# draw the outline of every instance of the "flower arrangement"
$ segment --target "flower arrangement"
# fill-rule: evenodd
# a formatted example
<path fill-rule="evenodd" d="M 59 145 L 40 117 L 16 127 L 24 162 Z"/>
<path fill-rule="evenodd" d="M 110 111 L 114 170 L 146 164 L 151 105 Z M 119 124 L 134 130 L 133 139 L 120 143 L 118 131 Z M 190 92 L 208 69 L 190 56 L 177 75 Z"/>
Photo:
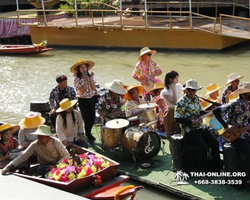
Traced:
<path fill-rule="evenodd" d="M 80 154 L 79 156 L 80 160 L 80 164 L 76 165 L 78 164 L 73 163 L 73 159 L 65 159 L 49 172 L 47 178 L 51 180 L 66 182 L 69 182 L 75 179 L 83 178 L 87 176 L 94 175 L 94 174 L 111 165 L 112 164 L 108 161 L 104 160 L 101 155 L 97 154 L 90 154 L 86 153 L 84 154 Z"/>

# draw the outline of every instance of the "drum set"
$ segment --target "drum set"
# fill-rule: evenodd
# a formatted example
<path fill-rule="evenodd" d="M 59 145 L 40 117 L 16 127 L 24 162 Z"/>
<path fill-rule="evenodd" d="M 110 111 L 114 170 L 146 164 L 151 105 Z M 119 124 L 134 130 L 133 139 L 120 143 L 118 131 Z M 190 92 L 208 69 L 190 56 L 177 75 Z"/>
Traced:
<path fill-rule="evenodd" d="M 101 130 L 102 148 L 110 148 L 111 152 L 113 152 L 117 149 L 121 149 L 125 153 L 132 157 L 135 162 L 137 161 L 148 160 L 153 158 L 158 155 L 161 148 L 161 139 L 159 135 L 155 131 L 153 126 L 158 120 L 156 114 L 152 108 L 157 105 L 153 103 L 146 104 L 142 104 L 138 106 L 146 110 L 137 116 L 126 119 L 114 119 L 109 121 L 103 126 Z"/>

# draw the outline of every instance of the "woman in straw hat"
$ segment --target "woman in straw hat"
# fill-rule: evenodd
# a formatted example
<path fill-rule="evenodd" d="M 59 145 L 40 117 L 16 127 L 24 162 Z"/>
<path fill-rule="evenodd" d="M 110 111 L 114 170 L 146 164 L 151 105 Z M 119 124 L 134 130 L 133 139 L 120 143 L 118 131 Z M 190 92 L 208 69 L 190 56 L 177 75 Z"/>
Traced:
<path fill-rule="evenodd" d="M 83 120 L 84 120 L 86 136 L 91 144 L 94 144 L 95 138 L 91 133 L 91 131 L 95 121 L 95 112 L 96 94 L 95 96 L 96 89 L 94 77 L 94 73 L 93 72 L 89 73 L 89 70 L 93 68 L 95 64 L 94 62 L 81 59 L 83 60 L 78 60 L 76 64 L 71 67 L 70 70 L 72 73 L 76 74 L 74 81 L 74 85 L 77 90 L 77 94 L 79 105 Z"/>
<path fill-rule="evenodd" d="M 22 147 L 26 147 L 32 142 L 37 139 L 37 136 L 30 133 L 32 133 L 36 131 L 38 126 L 41 125 L 43 125 L 45 123 L 45 119 L 43 117 L 39 116 L 35 113 L 34 112 L 30 112 L 26 114 L 24 119 L 22 119 L 19 123 L 20 127 L 21 127 L 18 134 L 18 139 L 19 143 Z"/>
<path fill-rule="evenodd" d="M 157 125 L 157 129 L 162 132 L 165 132 L 164 123 L 164 115 L 167 110 L 167 107 L 165 101 L 159 96 L 158 96 L 154 98 L 153 103 L 155 103 L 159 106 L 156 107 L 156 112 L 158 119 Z"/>
<path fill-rule="evenodd" d="M 27 149 L 24 150 L 24 152 L 12 161 L 2 170 L 2 174 L 5 174 L 19 165 L 23 162 L 28 160 L 30 156 L 31 156 L 35 153 L 37 155 L 37 159 L 40 165 L 38 169 L 38 173 L 44 177 L 46 173 L 50 171 L 52 168 L 56 168 L 56 165 L 60 163 L 63 159 L 68 158 L 69 160 L 70 156 L 68 152 L 62 143 L 58 140 L 54 138 L 55 134 L 51 133 L 51 130 L 49 126 L 43 125 L 39 125 L 37 131 L 31 134 L 38 135 L 38 139 L 33 142 L 29 145 Z"/>
<path fill-rule="evenodd" d="M 83 136 L 84 132 L 83 131 L 83 126 L 82 119 L 80 113 L 76 110 L 72 109 L 77 102 L 77 100 L 73 100 L 71 101 L 70 102 L 68 98 L 62 100 L 59 104 L 60 106 L 56 111 L 58 114 L 56 120 L 56 131 L 57 135 L 62 143 L 66 146 L 70 143 L 72 143 L 78 145 L 82 147 L 88 148 L 88 144 L 84 141 Z"/>
<path fill-rule="evenodd" d="M 145 88 L 148 88 L 151 84 L 151 90 L 152 88 L 154 83 L 159 82 L 160 82 L 160 80 L 155 78 L 155 76 L 158 76 L 162 74 L 162 71 L 156 62 L 151 59 L 156 53 L 156 51 L 154 50 L 149 49 L 148 47 L 145 47 L 140 50 L 140 54 L 138 59 L 139 61 L 136 65 L 133 72 L 132 77 L 136 80 L 140 82 Z M 145 93 L 145 99 L 146 101 L 150 101 L 150 95 Z"/>
<path fill-rule="evenodd" d="M 204 126 L 202 119 L 190 118 L 194 115 L 198 115 L 202 114 L 202 108 L 200 103 L 199 98 L 196 94 L 202 87 L 198 85 L 196 80 L 191 79 L 186 82 L 185 91 L 186 89 L 186 94 L 179 99 L 175 106 L 175 111 L 174 115 L 176 120 L 181 126 L 181 131 L 184 135 L 184 139 L 188 142 L 185 143 L 189 146 L 195 146 L 197 149 L 197 155 L 192 154 L 191 157 L 196 171 L 201 172 L 206 172 L 211 171 L 220 172 L 220 165 L 219 146 L 218 142 L 211 132 L 206 128 Z M 210 169 L 209 167 L 207 157 L 209 148 L 211 149 L 212 159 L 212 165 Z"/>
<path fill-rule="evenodd" d="M 226 85 L 230 85 L 223 91 L 222 98 L 222 103 L 225 104 L 229 102 L 228 98 L 231 93 L 238 89 L 239 83 L 240 83 L 240 79 L 244 77 L 243 75 L 238 75 L 238 73 L 233 73 L 229 75 L 228 76 L 228 80 L 226 84 Z"/>
<path fill-rule="evenodd" d="M 149 92 L 154 98 L 160 95 L 161 92 L 164 88 L 164 83 L 160 82 L 156 83 L 154 83 L 154 86 Z"/>
<path fill-rule="evenodd" d="M 112 119 L 119 118 L 124 118 L 125 116 L 125 114 L 122 110 L 121 112 L 122 101 L 121 96 L 126 94 L 127 92 L 126 88 L 125 90 L 125 85 L 119 80 L 115 79 L 110 83 L 105 83 L 105 87 L 106 86 L 108 90 L 104 95 L 100 97 L 99 102 L 98 111 L 101 116 L 103 123 L 105 123 L 110 120 Z"/>
<path fill-rule="evenodd" d="M 18 131 L 19 131 L 20 127 L 19 126 L 15 126 L 8 123 L 0 126 L 0 169 L 1 169 L 7 165 L 11 160 L 11 158 L 9 154 L 10 151 L 14 149 L 17 149 L 19 145 L 18 141 L 11 135 L 14 133 Z"/>
<path fill-rule="evenodd" d="M 131 117 L 139 115 L 144 109 L 139 108 L 138 105 L 139 105 L 146 102 L 142 99 L 139 97 L 141 96 L 143 92 L 143 87 L 141 86 L 131 85 L 127 87 L 127 94 L 124 95 L 124 97 L 127 101 L 128 100 L 125 106 L 125 109 L 126 117 Z"/>

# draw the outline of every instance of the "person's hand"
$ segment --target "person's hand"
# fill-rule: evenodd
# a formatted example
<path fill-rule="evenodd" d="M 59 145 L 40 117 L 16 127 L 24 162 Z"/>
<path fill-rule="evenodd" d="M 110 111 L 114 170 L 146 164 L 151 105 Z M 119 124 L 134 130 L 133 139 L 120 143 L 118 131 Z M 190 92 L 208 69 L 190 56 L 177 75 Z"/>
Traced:
<path fill-rule="evenodd" d="M 65 145 L 63 146 L 68 146 L 69 145 L 69 141 L 68 140 L 64 140 L 62 143 Z"/>
<path fill-rule="evenodd" d="M 92 71 L 90 74 L 90 77 L 93 77 L 94 75 L 94 73 Z"/>
<path fill-rule="evenodd" d="M 55 115 L 56 113 L 56 109 L 54 108 L 52 108 L 51 112 L 50 110 L 51 115 Z"/>
<path fill-rule="evenodd" d="M 10 162 L 8 165 L 3 168 L 1 173 L 3 174 L 1 175 L 4 175 L 8 173 L 13 166 Z"/>
<path fill-rule="evenodd" d="M 4 157 L 5 160 L 10 159 L 12 158 L 10 156 L 8 152 Z"/>
<path fill-rule="evenodd" d="M 143 83 L 142 81 L 143 85 L 149 86 L 149 82 L 146 80 L 148 79 L 144 80 Z"/>
<path fill-rule="evenodd" d="M 203 122 L 201 118 L 198 119 L 192 121 L 193 126 L 194 125 L 201 125 Z"/>
<path fill-rule="evenodd" d="M 80 132 L 79 135 L 79 139 L 81 142 L 85 142 L 85 141 L 82 134 Z"/>

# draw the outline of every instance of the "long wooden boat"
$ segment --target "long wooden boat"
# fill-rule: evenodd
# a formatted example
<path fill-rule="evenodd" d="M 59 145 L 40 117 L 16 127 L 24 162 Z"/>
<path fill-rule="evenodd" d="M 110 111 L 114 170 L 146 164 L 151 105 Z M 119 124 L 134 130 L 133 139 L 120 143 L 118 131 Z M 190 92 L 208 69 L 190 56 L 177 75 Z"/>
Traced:
<path fill-rule="evenodd" d="M 54 6 L 58 4 L 60 0 L 44 0 L 44 6 L 45 8 L 49 8 Z M 40 0 L 29 0 L 30 4 L 31 4 L 35 7 L 39 9 L 43 8 L 42 7 L 42 1 Z"/>
<path fill-rule="evenodd" d="M 38 54 L 49 51 L 53 50 L 53 48 L 47 48 L 47 46 L 28 45 L 1 45 L 0 48 L 0 54 L 32 54 Z"/>

